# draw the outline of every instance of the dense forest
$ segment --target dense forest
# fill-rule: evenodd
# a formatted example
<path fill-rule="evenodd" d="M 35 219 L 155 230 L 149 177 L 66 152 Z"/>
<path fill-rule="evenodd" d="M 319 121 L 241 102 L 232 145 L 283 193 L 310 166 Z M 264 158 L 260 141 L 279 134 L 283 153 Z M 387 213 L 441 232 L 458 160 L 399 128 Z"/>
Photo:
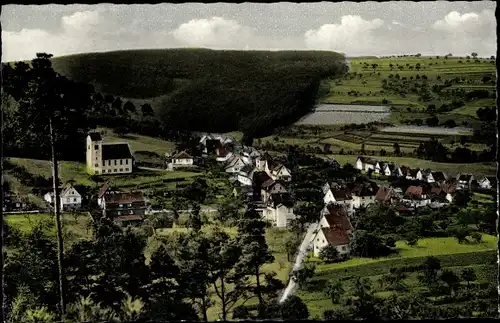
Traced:
<path fill-rule="evenodd" d="M 252 136 L 267 133 L 275 126 L 287 125 L 304 115 L 311 109 L 316 98 L 320 79 L 337 76 L 346 72 L 345 56 L 333 52 L 311 51 L 219 51 L 204 49 L 171 49 L 167 50 L 142 50 L 76 55 L 53 59 L 54 70 L 78 82 L 94 84 L 96 90 L 103 93 L 130 99 L 150 100 L 159 118 L 168 128 L 220 132 L 240 130 Z"/>
<path fill-rule="evenodd" d="M 189 130 L 219 132 L 242 130 L 247 140 L 266 135 L 276 127 L 289 125 L 310 111 L 317 97 L 321 79 L 342 74 L 346 71 L 344 56 L 333 52 L 299 52 L 217 51 L 198 49 L 177 49 L 173 50 L 145 50 L 87 54 L 53 58 L 49 55 L 42 55 L 28 63 L 22 62 L 3 64 L 2 102 L 4 122 L 4 147 L 6 155 L 37 158 L 46 157 L 48 140 L 48 112 L 52 109 L 55 124 L 60 136 L 59 143 L 65 159 L 78 160 L 84 157 L 81 148 L 74 142 L 82 142 L 87 131 L 98 126 L 112 127 L 124 133 L 133 132 L 168 139 L 172 139 L 181 132 Z M 48 93 L 35 109 L 27 103 L 38 91 Z M 36 125 L 28 131 L 29 125 Z"/>

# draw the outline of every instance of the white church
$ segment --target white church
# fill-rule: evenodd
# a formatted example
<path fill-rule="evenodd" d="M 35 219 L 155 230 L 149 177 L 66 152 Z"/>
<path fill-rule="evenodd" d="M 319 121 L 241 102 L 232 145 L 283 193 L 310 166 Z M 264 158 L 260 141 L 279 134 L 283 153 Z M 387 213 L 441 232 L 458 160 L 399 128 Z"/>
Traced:
<path fill-rule="evenodd" d="M 86 144 L 87 146 L 86 155 L 87 173 L 97 175 L 106 174 L 119 174 L 132 173 L 133 165 L 133 156 L 129 144 L 126 142 L 103 143 L 103 139 L 100 133 L 96 132 L 92 132 L 88 134 Z"/>

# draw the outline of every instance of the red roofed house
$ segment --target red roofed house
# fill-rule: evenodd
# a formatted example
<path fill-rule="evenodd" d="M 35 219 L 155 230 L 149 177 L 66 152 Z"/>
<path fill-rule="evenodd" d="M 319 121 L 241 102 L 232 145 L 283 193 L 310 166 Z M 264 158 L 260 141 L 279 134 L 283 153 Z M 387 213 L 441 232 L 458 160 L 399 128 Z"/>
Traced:
<path fill-rule="evenodd" d="M 322 249 L 329 245 L 335 246 L 340 255 L 347 254 L 351 251 L 349 245 L 350 239 L 349 232 L 345 230 L 330 227 L 326 228 L 324 227 L 319 230 L 313 242 L 313 252 L 316 257 L 318 257 Z"/>
<path fill-rule="evenodd" d="M 378 186 L 373 182 L 367 182 L 363 183 L 356 183 L 350 191 L 352 196 L 353 204 L 352 202 L 354 208 L 366 207 L 367 206 L 375 201 L 375 196 L 378 190 Z"/>
<path fill-rule="evenodd" d="M 101 188 L 99 203 L 103 211 L 103 215 L 111 219 L 115 222 L 121 224 L 125 222 L 129 223 L 132 222 L 141 222 L 143 221 L 146 209 L 146 201 L 141 192 L 123 192 L 109 191 L 104 188 Z"/>
<path fill-rule="evenodd" d="M 392 187 L 380 187 L 378 190 L 376 196 L 375 194 L 375 199 L 380 202 L 385 203 L 392 203 L 396 195 Z"/>
<path fill-rule="evenodd" d="M 428 205 L 431 203 L 430 195 L 430 191 L 431 190 L 426 187 L 420 186 L 409 186 L 403 199 L 403 202 L 409 203 L 411 205 L 415 207 L 419 207 L 423 206 Z"/>
<path fill-rule="evenodd" d="M 337 205 L 331 204 L 326 207 L 327 213 L 323 214 L 318 225 L 322 228 L 336 228 L 349 231 L 349 232 L 353 230 L 352 226 L 349 220 L 346 208 L 341 205 Z"/>
<path fill-rule="evenodd" d="M 350 212 L 354 211 L 353 210 L 353 202 L 352 197 L 346 189 L 338 188 L 330 188 L 326 193 L 324 197 L 324 201 L 325 205 L 327 205 L 331 203 L 338 204 L 346 206 L 347 210 Z"/>

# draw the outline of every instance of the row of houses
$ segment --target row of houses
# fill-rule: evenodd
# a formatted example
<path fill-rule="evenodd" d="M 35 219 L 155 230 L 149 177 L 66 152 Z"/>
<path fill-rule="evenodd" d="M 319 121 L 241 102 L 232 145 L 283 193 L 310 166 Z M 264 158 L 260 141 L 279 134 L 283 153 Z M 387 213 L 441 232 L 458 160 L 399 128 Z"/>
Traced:
<path fill-rule="evenodd" d="M 417 168 L 413 169 L 405 166 L 401 166 L 391 163 L 383 161 L 379 161 L 366 157 L 358 156 L 356 162 L 356 169 L 367 172 L 384 175 L 388 177 L 390 176 L 412 180 L 417 180 L 429 183 L 442 183 L 448 181 L 448 183 L 456 183 L 456 188 L 459 190 L 471 190 L 477 188 L 486 190 L 490 190 L 496 188 L 496 178 L 493 176 L 482 176 L 477 181 L 473 174 L 460 173 L 454 178 L 450 178 L 443 172 Z"/>

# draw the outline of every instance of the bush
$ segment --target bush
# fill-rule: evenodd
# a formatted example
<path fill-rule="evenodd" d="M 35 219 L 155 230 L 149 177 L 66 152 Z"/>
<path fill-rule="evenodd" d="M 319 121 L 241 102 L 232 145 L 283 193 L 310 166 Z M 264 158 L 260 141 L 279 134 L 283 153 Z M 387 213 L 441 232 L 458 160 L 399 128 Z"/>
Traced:
<path fill-rule="evenodd" d="M 328 263 L 332 263 L 338 261 L 340 255 L 336 247 L 332 245 L 328 245 L 321 249 L 321 250 L 318 257 Z"/>
<path fill-rule="evenodd" d="M 471 239 L 476 243 L 480 243 L 482 240 L 482 235 L 478 232 L 474 232 L 470 234 Z"/>

